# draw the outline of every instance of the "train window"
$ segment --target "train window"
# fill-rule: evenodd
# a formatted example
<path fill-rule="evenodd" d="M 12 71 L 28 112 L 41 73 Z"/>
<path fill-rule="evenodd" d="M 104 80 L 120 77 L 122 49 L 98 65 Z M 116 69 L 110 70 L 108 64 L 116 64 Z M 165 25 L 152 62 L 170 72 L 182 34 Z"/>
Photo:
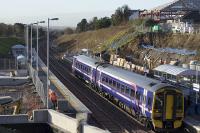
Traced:
<path fill-rule="evenodd" d="M 112 79 L 109 79 L 109 85 L 112 85 Z"/>
<path fill-rule="evenodd" d="M 102 82 L 105 82 L 105 77 L 102 77 Z"/>
<path fill-rule="evenodd" d="M 161 94 L 157 94 L 156 97 L 155 104 L 154 108 L 158 110 L 161 110 L 163 106 L 164 96 L 163 98 L 162 92 Z"/>
<path fill-rule="evenodd" d="M 106 76 L 106 83 L 108 83 L 108 78 Z"/>
<path fill-rule="evenodd" d="M 136 95 L 136 99 L 139 100 L 140 100 L 140 94 L 137 90 Z"/>
<path fill-rule="evenodd" d="M 91 73 L 91 68 L 90 69 L 89 67 L 88 72 Z"/>
<path fill-rule="evenodd" d="M 125 91 L 125 86 L 123 85 L 121 85 L 121 92 L 124 93 Z"/>
<path fill-rule="evenodd" d="M 117 82 L 117 88 L 119 91 L 120 87 L 120 83 Z"/>
<path fill-rule="evenodd" d="M 177 110 L 182 110 L 183 105 L 182 100 L 183 102 L 182 96 L 179 94 L 178 93 L 176 100 L 177 98 L 176 107 Z"/>
<path fill-rule="evenodd" d="M 135 97 L 135 90 L 132 90 L 131 88 L 131 94 L 130 95 L 131 97 Z"/>
<path fill-rule="evenodd" d="M 116 81 L 113 80 L 113 87 L 116 87 Z"/>
<path fill-rule="evenodd" d="M 129 88 L 126 86 L 125 94 L 129 95 L 130 93 L 129 92 Z"/>
<path fill-rule="evenodd" d="M 148 106 L 151 106 L 151 98 L 149 96 L 147 103 Z"/>

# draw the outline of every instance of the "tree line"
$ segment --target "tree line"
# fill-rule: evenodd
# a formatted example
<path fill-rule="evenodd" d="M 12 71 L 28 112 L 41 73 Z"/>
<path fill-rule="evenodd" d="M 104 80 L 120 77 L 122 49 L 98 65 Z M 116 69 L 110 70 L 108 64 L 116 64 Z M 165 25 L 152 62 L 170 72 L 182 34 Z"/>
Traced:
<path fill-rule="evenodd" d="M 16 23 L 13 25 L 2 23 L 0 23 L 0 36 L 3 37 L 14 37 L 12 36 L 19 37 L 23 37 L 24 35 L 24 25 L 20 23 Z"/>
<path fill-rule="evenodd" d="M 25 25 L 21 23 L 16 23 L 12 25 L 10 24 L 0 23 L 0 37 L 18 37 L 23 38 L 24 36 L 25 29 Z M 40 36 L 45 35 L 45 32 L 43 28 L 41 27 L 39 27 L 39 30 Z M 33 27 L 33 36 L 37 35 L 36 34 L 36 29 L 37 28 Z M 30 26 L 29 28 L 29 36 L 30 34 Z"/>
<path fill-rule="evenodd" d="M 111 17 L 104 17 L 100 18 L 96 17 L 93 17 L 93 19 L 89 21 L 87 19 L 83 18 L 77 25 L 75 30 L 69 27 L 65 29 L 65 33 L 67 34 L 71 34 L 75 32 L 79 33 L 82 32 L 88 31 L 101 29 L 103 28 L 107 28 L 111 26 L 115 26 L 123 24 L 129 21 L 129 16 L 131 15 L 131 11 L 127 4 L 123 6 L 117 8 L 114 14 L 111 15 Z"/>

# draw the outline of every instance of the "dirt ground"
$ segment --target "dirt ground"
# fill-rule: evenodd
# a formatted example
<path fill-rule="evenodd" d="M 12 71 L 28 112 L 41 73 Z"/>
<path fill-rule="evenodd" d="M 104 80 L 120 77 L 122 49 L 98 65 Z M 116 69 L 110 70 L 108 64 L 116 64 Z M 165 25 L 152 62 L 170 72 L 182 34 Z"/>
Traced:
<path fill-rule="evenodd" d="M 20 86 L 6 87 L 1 87 L 0 85 L 0 96 L 11 96 L 13 99 L 13 101 L 17 101 L 21 99 L 20 104 L 20 109 L 18 113 L 19 114 L 29 114 L 29 117 L 31 114 L 33 109 L 39 109 L 44 108 L 44 105 L 41 100 L 39 96 L 35 90 L 35 87 L 31 84 L 28 83 Z M 4 108 L 4 109 L 0 111 L 0 114 L 3 114 L 8 115 L 13 114 L 13 106 L 15 105 L 13 105 L 6 108 Z"/>

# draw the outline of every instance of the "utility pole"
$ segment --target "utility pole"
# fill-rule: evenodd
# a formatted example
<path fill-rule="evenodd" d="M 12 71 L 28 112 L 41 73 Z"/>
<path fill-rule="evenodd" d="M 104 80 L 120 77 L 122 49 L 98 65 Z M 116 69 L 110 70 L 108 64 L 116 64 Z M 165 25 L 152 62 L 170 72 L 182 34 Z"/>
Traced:
<path fill-rule="evenodd" d="M 47 102 L 46 100 L 47 105 L 47 109 L 49 109 L 49 104 L 48 106 L 49 102 L 48 104 L 48 99 L 49 85 L 50 81 L 49 80 L 49 26 L 50 20 L 58 20 L 58 18 L 51 18 L 53 19 L 48 18 L 47 25 L 47 91 L 46 89 L 47 93 L 46 96 L 47 94 L 47 100 L 46 98 Z"/>

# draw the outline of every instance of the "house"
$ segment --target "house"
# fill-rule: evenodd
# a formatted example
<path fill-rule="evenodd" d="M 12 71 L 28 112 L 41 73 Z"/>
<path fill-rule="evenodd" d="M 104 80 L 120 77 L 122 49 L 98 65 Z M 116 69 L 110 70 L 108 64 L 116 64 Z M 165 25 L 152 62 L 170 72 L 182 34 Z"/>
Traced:
<path fill-rule="evenodd" d="M 183 16 L 181 21 L 184 23 L 184 27 L 183 32 L 194 33 L 200 33 L 200 11 L 193 11 Z"/>
<path fill-rule="evenodd" d="M 129 20 L 133 20 L 141 18 L 140 17 L 140 12 L 142 11 L 138 10 L 130 10 L 131 15 L 129 16 Z"/>

